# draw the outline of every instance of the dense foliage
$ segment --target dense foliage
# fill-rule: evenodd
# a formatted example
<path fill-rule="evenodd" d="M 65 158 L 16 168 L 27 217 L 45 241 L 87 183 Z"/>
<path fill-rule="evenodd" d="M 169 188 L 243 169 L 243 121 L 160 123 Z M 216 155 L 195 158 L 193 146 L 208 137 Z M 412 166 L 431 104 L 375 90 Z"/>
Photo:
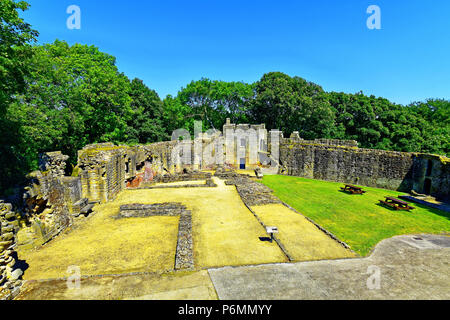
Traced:
<path fill-rule="evenodd" d="M 59 150 L 71 157 L 72 165 L 76 160 L 76 152 L 86 144 L 107 141 L 130 144 L 155 142 L 169 139 L 173 130 L 184 127 L 192 133 L 194 120 L 202 120 L 204 129 L 213 128 L 220 129 L 228 116 L 235 123 L 265 123 L 268 129 L 277 128 L 287 135 L 297 130 L 304 139 L 324 138 L 353 139 L 360 143 L 360 147 L 404 151 L 423 152 L 450 155 L 450 100 L 430 100 L 405 106 L 392 103 L 387 99 L 367 96 L 362 93 L 350 94 L 324 91 L 319 85 L 278 72 L 267 73 L 256 83 L 214 81 L 204 78 L 190 83 L 175 96 L 168 96 L 163 100 L 139 79 L 130 80 L 116 68 L 115 57 L 99 51 L 97 47 L 78 44 L 72 45 L 56 40 L 53 44 L 33 45 L 38 33 L 19 17 L 19 11 L 28 9 L 24 1 L 2 0 L 0 4 L 0 120 L 0 192 L 22 181 L 25 174 L 37 168 L 37 160 L 39 152 Z"/>
<path fill-rule="evenodd" d="M 17 122 L 13 120 L 8 120 L 5 115 L 9 104 L 14 101 L 15 95 L 25 90 L 25 77 L 28 72 L 27 62 L 32 53 L 32 44 L 38 35 L 37 31 L 33 30 L 30 25 L 21 19 L 19 13 L 28 9 L 28 4 L 22 1 L 18 2 L 13 0 L 1 0 L 0 3 L 0 164 L 0 192 L 5 188 L 7 184 L 17 177 L 21 170 L 22 163 L 19 162 L 20 154 L 15 148 L 19 143 L 17 138 L 19 134 Z"/>

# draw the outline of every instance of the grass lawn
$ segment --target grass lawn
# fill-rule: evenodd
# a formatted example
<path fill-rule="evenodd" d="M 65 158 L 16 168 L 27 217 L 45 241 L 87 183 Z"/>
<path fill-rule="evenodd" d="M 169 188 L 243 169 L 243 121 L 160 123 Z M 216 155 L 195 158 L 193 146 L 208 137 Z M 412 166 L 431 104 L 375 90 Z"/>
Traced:
<path fill-rule="evenodd" d="M 378 205 L 379 200 L 384 200 L 384 196 L 397 196 L 403 194 L 399 192 L 383 189 L 364 187 L 367 192 L 363 195 L 353 195 L 341 192 L 339 188 L 345 185 L 340 183 L 309 179 L 304 178 L 278 175 L 265 175 L 262 182 L 273 190 L 276 196 L 335 235 L 341 240 L 345 242 L 355 251 L 363 256 L 367 255 L 379 241 L 396 235 L 424 233 L 432 233 L 437 234 L 450 232 L 450 213 L 426 207 L 412 202 L 415 209 L 410 212 L 406 211 L 397 211 Z"/>

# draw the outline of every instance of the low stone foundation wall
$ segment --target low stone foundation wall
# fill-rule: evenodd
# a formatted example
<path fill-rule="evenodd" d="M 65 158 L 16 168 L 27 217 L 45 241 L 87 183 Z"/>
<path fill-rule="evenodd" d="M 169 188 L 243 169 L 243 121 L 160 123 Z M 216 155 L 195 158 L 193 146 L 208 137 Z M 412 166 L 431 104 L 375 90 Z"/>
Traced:
<path fill-rule="evenodd" d="M 149 217 L 150 216 L 178 216 L 180 217 L 179 221 L 177 245 L 174 269 L 176 270 L 185 269 L 193 269 L 194 267 L 193 247 L 192 234 L 192 226 L 191 211 L 187 210 L 185 206 L 180 203 L 174 202 L 168 203 L 144 204 L 128 204 L 120 206 L 120 210 L 118 218 Z"/>
<path fill-rule="evenodd" d="M 127 217 L 125 218 L 134 217 L 162 216 L 179 216 L 187 208 L 179 203 L 157 203 L 155 204 L 128 204 L 120 206 L 120 217 Z"/>
<path fill-rule="evenodd" d="M 225 185 L 235 185 L 238 193 L 246 205 L 249 206 L 261 205 L 275 203 L 282 203 L 277 197 L 273 195 L 273 191 L 266 186 L 253 180 L 247 175 L 239 174 L 233 171 L 224 171 L 220 169 L 216 171 L 215 176 L 225 179 Z"/>
<path fill-rule="evenodd" d="M 180 173 L 160 175 L 156 175 L 149 181 L 145 181 L 142 174 L 140 174 L 126 184 L 128 189 L 141 188 L 146 188 L 144 189 L 153 188 L 166 188 L 189 187 L 201 187 L 205 185 L 196 184 L 180 186 L 153 186 L 154 184 L 159 183 L 167 183 L 189 181 L 195 181 L 206 180 L 209 187 L 214 186 L 210 181 L 213 174 L 205 172 L 193 171 L 195 172 Z"/>
<path fill-rule="evenodd" d="M 156 186 L 145 184 L 145 183 L 138 187 L 128 189 L 160 189 L 187 188 L 208 187 L 217 187 L 217 184 L 214 183 L 212 179 L 208 179 L 202 184 L 193 184 L 173 185 L 160 185 Z"/>
<path fill-rule="evenodd" d="M 211 173 L 205 172 L 201 172 L 193 171 L 195 172 L 191 172 L 178 174 L 158 176 L 155 177 L 154 182 L 160 182 L 167 183 L 174 182 L 187 181 L 191 181 L 202 180 L 211 179 L 212 175 Z"/>

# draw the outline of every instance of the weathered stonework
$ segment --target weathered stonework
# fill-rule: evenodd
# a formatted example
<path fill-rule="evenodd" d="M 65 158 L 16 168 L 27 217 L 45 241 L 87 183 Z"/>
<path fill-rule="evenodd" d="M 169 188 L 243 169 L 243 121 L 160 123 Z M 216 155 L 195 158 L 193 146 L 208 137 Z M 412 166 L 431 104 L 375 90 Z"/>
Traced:
<path fill-rule="evenodd" d="M 87 146 L 78 152 L 78 166 L 80 171 L 79 175 L 81 179 L 82 191 L 82 197 L 87 198 L 94 202 L 104 203 L 113 200 L 120 191 L 124 189 L 127 177 L 133 175 L 133 172 L 128 172 L 126 164 L 133 163 L 133 151 L 126 147 L 116 146 L 111 143 L 103 143 L 105 144 L 91 145 Z M 133 170 L 136 165 L 129 165 L 128 169 Z"/>
<path fill-rule="evenodd" d="M 172 141 L 133 146 L 115 145 L 108 143 L 89 145 L 78 152 L 77 174 L 71 177 L 65 176 L 67 156 L 58 151 L 42 154 L 39 159 L 40 170 L 28 174 L 29 183 L 23 196 L 24 204 L 22 215 L 15 215 L 11 205 L 0 202 L 0 299 L 12 299 L 18 292 L 23 271 L 17 268 L 18 257 L 15 251 L 16 245 L 26 249 L 42 245 L 73 224 L 73 217 L 89 212 L 95 203 L 103 203 L 114 200 L 119 193 L 126 188 L 152 187 L 215 187 L 211 174 L 198 171 L 216 169 L 215 176 L 225 179 L 227 185 L 235 185 L 236 189 L 246 206 L 251 210 L 251 206 L 281 202 L 270 189 L 246 175 L 227 170 L 241 167 L 254 169 L 258 178 L 262 177 L 263 171 L 259 168 L 268 169 L 261 163 L 270 159 L 278 173 L 315 179 L 328 180 L 409 192 L 414 189 L 417 193 L 430 194 L 441 200 L 450 200 L 450 159 L 435 155 L 364 149 L 358 148 L 357 142 L 328 139 L 303 140 L 296 131 L 288 139 L 278 130 L 267 131 L 264 125 L 233 125 L 228 120 L 224 127 L 224 136 L 200 134 L 194 141 L 201 142 L 202 152 L 214 160 L 227 151 L 225 162 L 210 163 L 199 159 L 199 151 L 193 141 Z M 150 205 L 137 204 L 121 206 L 118 218 L 125 218 L 161 215 L 180 217 L 174 269 L 190 269 L 194 267 L 191 212 L 179 203 L 163 203 Z M 155 183 L 204 180 L 205 183 L 177 186 L 151 186 Z M 249 143 L 257 143 L 257 148 L 253 150 L 248 149 Z M 239 132 L 244 132 L 244 138 L 235 135 Z M 252 131 L 256 133 L 253 137 L 247 134 Z"/>
<path fill-rule="evenodd" d="M 448 199 L 450 184 L 450 163 L 439 156 L 411 153 L 366 149 L 360 149 L 350 144 L 336 145 L 336 141 L 331 142 L 326 140 L 327 144 L 313 144 L 309 142 L 299 141 L 294 142 L 285 139 L 280 147 L 280 173 L 290 175 L 316 179 L 342 182 L 409 192 L 413 190 L 434 195 L 439 198 Z M 425 179 L 429 179 L 429 190 L 425 190 Z"/>
<path fill-rule="evenodd" d="M 33 172 L 28 175 L 29 185 L 25 187 L 24 202 L 24 214 L 23 218 L 27 227 L 20 231 L 18 238 L 19 245 L 29 248 L 31 248 L 41 245 L 49 240 L 71 225 L 73 221 L 70 213 L 73 208 L 73 204 L 80 199 L 81 191 L 81 186 L 78 178 L 64 177 L 65 168 L 67 157 L 58 152 L 52 152 L 40 156 L 40 166 L 42 171 L 37 171 Z"/>
<path fill-rule="evenodd" d="M 3 203 L 0 199 L 0 300 L 6 300 L 13 299 L 19 292 L 22 282 L 21 277 L 23 272 L 17 265 L 17 253 L 15 252 L 16 242 L 16 234 L 19 229 L 19 225 L 16 214 L 12 210 L 12 204 Z"/>
<path fill-rule="evenodd" d="M 238 193 L 243 201 L 247 206 L 251 206 L 267 204 L 276 203 L 282 203 L 279 199 L 272 194 L 273 192 L 271 189 L 264 185 L 253 180 L 247 175 L 239 174 L 233 171 L 225 171 L 221 168 L 216 171 L 215 175 L 221 178 L 226 180 L 225 183 L 227 185 L 235 185 Z"/>

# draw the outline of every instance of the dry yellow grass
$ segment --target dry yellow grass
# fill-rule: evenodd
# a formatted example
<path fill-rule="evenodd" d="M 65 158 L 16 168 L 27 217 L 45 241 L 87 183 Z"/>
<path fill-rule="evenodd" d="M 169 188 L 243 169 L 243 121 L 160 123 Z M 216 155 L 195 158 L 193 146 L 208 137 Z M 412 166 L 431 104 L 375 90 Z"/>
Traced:
<path fill-rule="evenodd" d="M 286 262 L 286 257 L 275 243 L 261 242 L 258 237 L 265 236 L 265 231 L 241 200 L 234 186 L 226 186 L 221 179 L 213 177 L 218 187 L 204 188 L 146 189 L 126 190 L 121 192 L 115 201 L 94 207 L 97 213 L 80 224 L 79 227 L 56 238 L 37 251 L 27 252 L 19 252 L 19 256 L 30 265 L 24 276 L 25 279 L 44 279 L 70 276 L 66 268 L 71 265 L 79 265 L 83 275 L 108 274 L 144 271 L 159 271 L 172 269 L 174 264 L 178 229 L 178 217 L 157 217 L 118 219 L 113 219 L 122 204 L 135 203 L 182 202 L 192 213 L 195 267 L 199 268 L 229 265 L 238 265 L 280 262 Z"/>
<path fill-rule="evenodd" d="M 109 274 L 143 271 L 171 270 L 174 264 L 178 230 L 179 217 L 156 217 L 115 219 L 111 216 L 117 215 L 120 204 L 139 202 L 147 202 L 140 195 L 127 192 L 122 192 L 114 202 L 95 206 L 97 213 L 82 223 L 76 228 L 56 238 L 37 251 L 18 251 L 20 258 L 29 264 L 29 269 L 25 270 L 24 279 L 43 279 L 68 277 L 67 268 L 72 265 L 80 266 L 82 275 Z"/>
<path fill-rule="evenodd" d="M 234 186 L 225 186 L 222 180 L 214 178 L 219 187 L 213 188 L 202 188 L 209 193 L 190 200 L 189 205 L 193 210 L 193 224 L 194 246 L 196 265 L 202 267 L 209 267 L 229 265 L 236 265 L 255 264 L 288 261 L 277 244 L 260 241 L 259 237 L 266 236 L 265 230 L 243 203 Z"/>
<path fill-rule="evenodd" d="M 118 213 L 120 205 L 130 203 L 181 202 L 192 212 L 192 218 L 195 268 L 217 267 L 228 265 L 239 265 L 287 262 L 287 258 L 275 242 L 260 241 L 259 237 L 267 237 L 266 232 L 242 201 L 234 186 L 226 186 L 223 180 L 213 177 L 218 187 L 194 188 L 145 189 L 124 190 L 115 201 L 94 207 L 96 214 L 82 222 L 74 229 L 66 232 L 38 250 L 34 251 L 19 251 L 19 257 L 27 262 L 30 266 L 24 275 L 24 279 L 43 279 L 68 277 L 67 268 L 72 265 L 79 266 L 83 275 L 162 271 L 173 269 L 176 249 L 179 217 L 157 217 L 113 219 Z M 274 205 L 254 206 L 254 210 L 266 225 L 276 225 L 280 231 L 279 238 L 291 256 L 297 261 L 354 257 L 353 253 L 346 249 L 319 230 L 302 216 L 279 204 Z"/>
<path fill-rule="evenodd" d="M 281 242 L 291 257 L 296 261 L 332 259 L 355 257 L 354 253 L 346 249 L 336 241 L 332 239 L 301 215 L 293 211 L 281 204 L 268 204 L 270 205 L 255 206 L 251 207 L 266 226 L 277 226 L 280 232 L 276 236 Z"/>
<path fill-rule="evenodd" d="M 240 265 L 279 262 L 285 262 L 286 258 L 277 245 L 260 241 L 259 237 L 266 236 L 264 229 L 244 205 L 234 186 L 226 186 L 220 178 L 212 177 L 218 187 L 204 188 L 149 189 L 151 190 L 140 189 L 123 191 L 127 194 L 132 192 L 134 197 L 146 199 L 146 203 L 164 202 L 182 202 L 192 213 L 192 220 L 195 266 L 199 268 L 229 265 Z"/>

